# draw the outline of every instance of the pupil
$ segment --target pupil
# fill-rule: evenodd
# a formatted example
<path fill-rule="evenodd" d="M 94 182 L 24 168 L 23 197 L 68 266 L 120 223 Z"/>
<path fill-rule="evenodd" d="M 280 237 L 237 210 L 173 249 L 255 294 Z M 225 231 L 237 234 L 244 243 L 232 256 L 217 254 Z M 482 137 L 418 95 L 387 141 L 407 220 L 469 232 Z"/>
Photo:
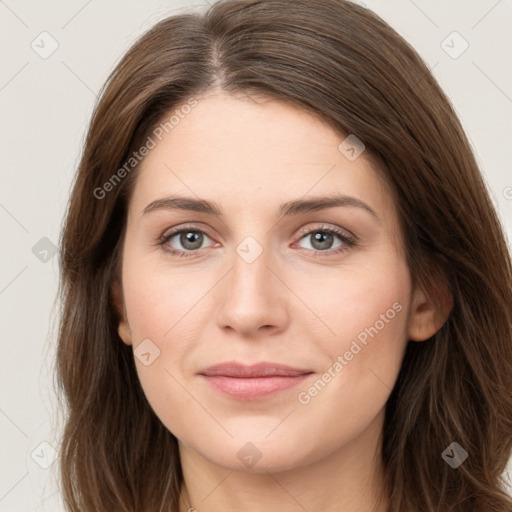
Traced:
<path fill-rule="evenodd" d="M 199 233 L 191 231 L 185 233 L 184 234 L 183 232 L 182 237 L 184 237 L 184 241 L 182 238 L 182 243 L 184 247 L 188 247 L 190 249 L 195 249 L 201 246 L 201 243 L 196 247 L 194 244 L 195 242 L 197 246 L 197 242 L 198 238 L 201 242 L 200 237 L 200 233 Z M 192 244 L 192 247 L 191 247 L 186 244 Z"/>

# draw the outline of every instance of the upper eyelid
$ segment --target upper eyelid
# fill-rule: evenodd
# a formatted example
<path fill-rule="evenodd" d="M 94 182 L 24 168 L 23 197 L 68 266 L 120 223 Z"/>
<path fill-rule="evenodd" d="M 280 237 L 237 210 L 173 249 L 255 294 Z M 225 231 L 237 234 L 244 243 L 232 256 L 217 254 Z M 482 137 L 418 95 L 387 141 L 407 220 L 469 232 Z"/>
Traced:
<path fill-rule="evenodd" d="M 190 225 L 186 224 L 183 226 L 179 226 L 175 228 L 171 228 L 165 231 L 160 238 L 161 240 L 165 240 L 182 232 L 188 230 L 193 231 L 197 231 L 201 232 L 205 234 L 211 238 L 213 238 L 206 229 L 196 226 L 192 224 Z"/>
<path fill-rule="evenodd" d="M 301 235 L 306 235 L 316 231 L 328 231 L 333 232 L 338 236 L 344 235 L 345 237 L 350 239 L 354 241 L 358 241 L 359 239 L 354 233 L 344 227 L 326 224 L 327 223 L 322 223 L 321 227 L 313 228 L 305 227 L 299 229 L 298 234 Z M 344 233 L 339 233 L 338 231 L 342 231 Z"/>

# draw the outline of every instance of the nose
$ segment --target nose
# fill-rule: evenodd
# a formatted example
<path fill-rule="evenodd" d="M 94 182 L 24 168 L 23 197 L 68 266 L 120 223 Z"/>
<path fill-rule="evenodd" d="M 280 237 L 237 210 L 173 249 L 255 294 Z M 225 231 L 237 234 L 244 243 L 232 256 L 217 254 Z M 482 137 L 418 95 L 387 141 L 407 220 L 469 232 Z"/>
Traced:
<path fill-rule="evenodd" d="M 265 249 L 252 261 L 242 252 L 234 252 L 232 260 L 232 267 L 223 280 L 218 290 L 219 307 L 217 320 L 220 329 L 236 331 L 241 337 L 252 338 L 275 334 L 285 329 L 288 321 L 288 309 L 290 292 L 285 284 L 285 279 L 269 249 Z"/>

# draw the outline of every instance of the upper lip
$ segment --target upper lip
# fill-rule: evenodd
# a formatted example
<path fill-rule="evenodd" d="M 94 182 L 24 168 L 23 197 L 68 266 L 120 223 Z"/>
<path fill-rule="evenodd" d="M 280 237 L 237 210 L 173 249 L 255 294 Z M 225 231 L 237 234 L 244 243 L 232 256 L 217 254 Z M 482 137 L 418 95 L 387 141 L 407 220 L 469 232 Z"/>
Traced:
<path fill-rule="evenodd" d="M 235 362 L 224 362 L 206 368 L 197 373 L 201 375 L 208 376 L 224 376 L 236 378 L 251 378 L 277 376 L 295 376 L 312 373 L 312 370 L 296 368 L 286 365 L 269 362 L 263 362 L 250 365 L 246 365 Z"/>

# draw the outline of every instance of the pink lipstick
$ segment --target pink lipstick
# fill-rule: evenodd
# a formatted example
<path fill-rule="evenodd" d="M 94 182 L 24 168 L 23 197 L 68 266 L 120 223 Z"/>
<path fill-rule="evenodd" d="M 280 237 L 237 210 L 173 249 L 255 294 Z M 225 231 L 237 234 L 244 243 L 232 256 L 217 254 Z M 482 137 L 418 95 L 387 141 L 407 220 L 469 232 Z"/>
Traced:
<path fill-rule="evenodd" d="M 264 362 L 252 365 L 245 365 L 234 362 L 226 362 L 203 369 L 198 373 L 207 383 L 213 389 L 232 398 L 243 400 L 257 400 L 269 397 L 299 384 L 312 374 L 313 370 L 296 368 L 276 363 Z"/>

